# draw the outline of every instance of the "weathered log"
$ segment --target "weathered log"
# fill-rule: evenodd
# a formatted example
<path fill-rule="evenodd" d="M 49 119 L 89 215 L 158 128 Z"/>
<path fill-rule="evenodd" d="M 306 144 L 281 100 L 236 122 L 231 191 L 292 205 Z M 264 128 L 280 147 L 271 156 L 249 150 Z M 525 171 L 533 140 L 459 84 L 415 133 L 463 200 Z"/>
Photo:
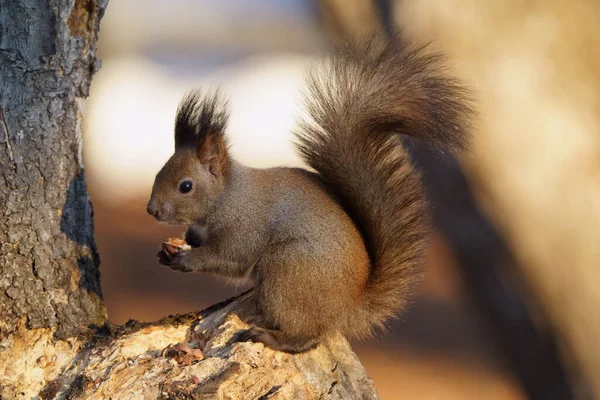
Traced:
<path fill-rule="evenodd" d="M 71 345 L 79 351 L 73 353 L 58 376 L 39 389 L 35 383 L 26 387 L 15 381 L 13 393 L 5 393 L 7 399 L 22 393 L 28 398 L 38 395 L 43 399 L 141 399 L 325 399 L 378 399 L 373 383 L 343 337 L 336 335 L 309 352 L 295 355 L 274 351 L 261 344 L 235 342 L 236 334 L 250 327 L 235 314 L 248 308 L 248 293 L 210 308 L 202 312 L 166 318 L 155 323 L 146 324 L 132 321 L 121 327 L 107 325 L 91 337 L 80 337 Z M 52 363 L 47 356 L 42 356 L 39 364 Z M 13 376 L 18 376 L 19 366 L 14 364 Z M 31 370 L 21 370 L 22 375 L 27 375 Z"/>

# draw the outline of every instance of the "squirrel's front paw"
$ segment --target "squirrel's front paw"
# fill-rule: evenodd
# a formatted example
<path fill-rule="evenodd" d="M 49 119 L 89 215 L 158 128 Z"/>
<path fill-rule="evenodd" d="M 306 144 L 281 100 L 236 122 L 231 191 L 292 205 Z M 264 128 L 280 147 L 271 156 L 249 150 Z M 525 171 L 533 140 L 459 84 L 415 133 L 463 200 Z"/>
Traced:
<path fill-rule="evenodd" d="M 189 265 L 190 256 L 189 255 L 190 251 L 181 251 L 170 257 L 164 250 L 160 250 L 157 255 L 159 258 L 159 264 L 167 266 L 174 270 L 185 273 L 194 271 Z"/>

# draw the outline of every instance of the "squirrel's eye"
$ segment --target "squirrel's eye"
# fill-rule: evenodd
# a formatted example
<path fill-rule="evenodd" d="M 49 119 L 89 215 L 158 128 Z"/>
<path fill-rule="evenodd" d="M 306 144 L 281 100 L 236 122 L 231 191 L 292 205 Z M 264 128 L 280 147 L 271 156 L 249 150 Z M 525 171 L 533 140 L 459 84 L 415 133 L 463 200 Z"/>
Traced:
<path fill-rule="evenodd" d="M 188 180 L 187 180 L 185 181 L 184 181 L 180 184 L 179 191 L 182 193 L 189 193 L 192 189 L 192 182 Z"/>

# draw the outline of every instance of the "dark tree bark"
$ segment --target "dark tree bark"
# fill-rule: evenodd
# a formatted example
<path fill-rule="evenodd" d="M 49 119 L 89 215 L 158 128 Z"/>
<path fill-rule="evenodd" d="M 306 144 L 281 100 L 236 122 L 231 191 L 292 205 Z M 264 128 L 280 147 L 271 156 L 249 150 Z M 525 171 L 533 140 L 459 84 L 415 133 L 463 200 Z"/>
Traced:
<path fill-rule="evenodd" d="M 22 321 L 26 329 L 53 328 L 58 339 L 75 335 L 88 324 L 102 324 L 106 318 L 101 296 L 98 268 L 99 261 L 93 236 L 92 208 L 87 193 L 81 157 L 82 142 L 80 124 L 93 73 L 98 69 L 99 63 L 94 53 L 99 23 L 107 1 L 77 0 L 74 5 L 68 1 L 19 1 L 1 0 L 0 5 L 0 24 L 1 28 L 0 57 L 0 181 L 0 297 L 2 306 L 0 313 L 2 337 L 13 335 Z"/>
<path fill-rule="evenodd" d="M 0 376 L 9 381 L 2 389 L 2 394 L 10 399 L 10 378 L 5 374 L 11 359 L 22 346 L 30 345 L 29 339 L 34 332 L 44 335 L 49 342 L 67 339 L 81 333 L 91 324 L 102 325 L 106 319 L 106 312 L 102 303 L 98 268 L 99 260 L 93 236 L 92 208 L 87 193 L 81 157 L 82 142 L 80 124 L 92 76 L 99 66 L 95 53 L 99 24 L 108 0 L 55 0 L 47 1 L 25 0 L 0 0 L 0 341 Z"/>
<path fill-rule="evenodd" d="M 124 327 L 114 327 L 107 323 L 100 287 L 99 260 L 93 236 L 93 214 L 86 187 L 81 156 L 81 120 L 92 77 L 100 65 L 95 53 L 100 20 L 109 0 L 0 0 L 0 399 L 29 398 L 105 399 L 172 398 L 182 399 L 243 398 L 279 399 L 294 398 L 319 399 L 378 398 L 372 383 L 344 338 L 334 338 L 305 354 L 293 355 L 275 352 L 258 344 L 229 342 L 239 331 L 248 328 L 235 314 L 244 304 L 244 297 L 200 313 L 168 318 L 152 324 L 129 323 Z"/>

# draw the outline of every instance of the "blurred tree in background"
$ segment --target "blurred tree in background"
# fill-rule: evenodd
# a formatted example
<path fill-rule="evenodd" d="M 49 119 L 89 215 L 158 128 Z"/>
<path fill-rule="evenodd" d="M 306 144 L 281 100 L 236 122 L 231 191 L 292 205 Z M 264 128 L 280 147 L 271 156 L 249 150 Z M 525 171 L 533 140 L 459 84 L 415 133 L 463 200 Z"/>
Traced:
<path fill-rule="evenodd" d="M 559 158 L 562 150 L 549 144 L 550 136 L 530 132 L 528 141 L 539 140 L 532 153 L 525 145 L 527 140 L 512 140 L 506 149 L 518 157 L 520 152 L 526 152 L 527 159 L 520 162 L 522 167 L 535 166 L 539 169 L 499 176 L 480 167 L 490 163 L 490 155 L 478 147 L 498 140 L 496 130 L 486 130 L 485 123 L 476 123 L 476 149 L 463 168 L 450 156 L 435 155 L 415 144 L 414 156 L 422 169 L 434 201 L 433 206 L 437 227 L 453 247 L 474 303 L 495 328 L 494 333 L 513 369 L 531 398 L 536 399 L 597 398 L 600 394 L 600 347 L 595 344 L 600 333 L 600 288 L 597 282 L 600 264 L 597 240 L 600 227 L 598 180 L 578 163 L 572 164 Z M 432 45 L 453 48 L 461 58 L 476 57 L 481 48 L 468 48 L 462 33 L 473 35 L 473 25 L 466 24 L 457 29 L 460 18 L 492 18 L 493 26 L 478 26 L 490 41 L 472 41 L 483 46 L 492 46 L 494 29 L 503 32 L 502 24 L 525 26 L 524 42 L 537 40 L 530 35 L 549 34 L 543 48 L 536 51 L 546 64 L 539 64 L 540 74 L 551 74 L 547 69 L 554 68 L 562 75 L 558 80 L 568 85 L 565 92 L 542 100 L 557 102 L 580 93 L 586 84 L 600 89 L 599 77 L 589 74 L 600 61 L 598 17 L 600 7 L 585 1 L 568 4 L 559 1 L 534 4 L 516 1 L 475 5 L 462 1 L 446 1 L 444 10 L 431 11 L 430 20 L 414 26 L 412 16 L 418 17 L 424 7 L 409 1 L 320 0 L 324 21 L 335 37 L 357 37 L 374 32 L 396 34 L 398 25 L 407 27 L 405 34 L 419 38 L 453 35 L 459 44 L 448 44 L 448 38 Z M 554 180 L 528 200 L 558 214 L 554 218 L 544 217 L 536 224 L 524 224 L 523 219 L 534 220 L 542 209 L 525 202 L 519 204 L 515 192 L 525 176 L 533 181 L 557 172 L 574 179 L 560 189 Z M 584 109 L 569 116 L 573 120 L 591 117 L 598 120 L 598 92 L 586 93 L 588 102 Z M 578 135 L 598 144 L 598 126 L 581 127 L 567 118 Z M 600 161 L 599 146 L 583 155 L 592 163 Z M 566 129 L 559 143 L 580 152 L 587 150 L 565 143 L 571 140 Z M 520 134 L 522 126 L 508 126 L 505 140 Z M 549 155 L 540 150 L 556 155 L 555 162 L 545 169 L 538 167 Z M 572 203 L 580 202 L 579 215 L 569 215 Z M 478 202 L 484 194 L 488 213 Z M 594 49 L 589 58 L 580 49 Z M 482 118 L 495 111 L 484 108 Z M 571 229 L 575 237 L 565 237 Z M 582 75 L 573 75 L 573 70 L 579 70 Z M 559 18 L 563 12 L 571 18 Z M 542 192 L 551 195 L 542 200 Z M 542 114 L 552 121 L 555 116 Z M 591 219 L 578 219 L 587 214 Z M 457 30 L 449 35 L 448 28 Z M 543 32 L 532 32 L 536 27 Z"/>
<path fill-rule="evenodd" d="M 440 167 L 440 161 L 430 157 L 420 157 L 437 201 L 436 216 L 439 228 L 453 245 L 475 302 L 491 320 L 506 355 L 532 398 L 598 398 L 600 394 L 600 347 L 596 345 L 600 329 L 600 289 L 598 281 L 600 226 L 600 183 L 597 166 L 600 159 L 600 80 L 595 72 L 600 66 L 600 6 L 592 1 L 495 1 L 482 3 L 454 0 L 440 3 L 399 1 L 392 19 L 415 37 L 435 40 L 435 45 L 448 51 L 461 72 L 473 81 L 482 116 L 476 124 L 476 141 L 472 156 L 461 161 L 462 167 Z M 460 177 L 463 169 L 468 179 Z"/>

